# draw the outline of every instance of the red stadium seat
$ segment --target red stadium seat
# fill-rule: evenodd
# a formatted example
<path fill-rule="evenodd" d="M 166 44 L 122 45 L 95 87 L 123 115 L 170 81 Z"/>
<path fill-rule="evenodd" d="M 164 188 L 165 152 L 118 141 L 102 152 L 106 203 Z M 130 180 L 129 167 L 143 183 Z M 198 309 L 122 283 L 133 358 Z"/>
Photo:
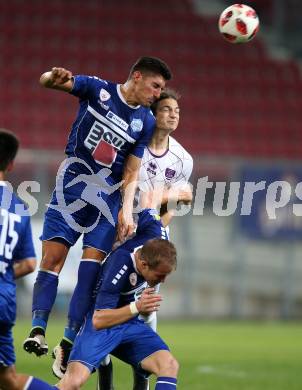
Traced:
<path fill-rule="evenodd" d="M 97 0 L 88 0 L 83 7 L 82 0 L 74 0 L 72 7 L 68 7 L 68 19 L 61 11 L 67 7 L 62 0 L 46 2 L 11 0 L 0 4 L 1 21 L 11 21 L 1 24 L 1 49 L 0 70 L 2 78 L 0 103 L 5 109 L 0 111 L 0 125 L 15 129 L 20 136 L 24 147 L 63 149 L 78 103 L 68 95 L 43 90 L 38 82 L 41 73 L 56 65 L 69 68 L 75 73 L 87 73 L 122 82 L 126 78 L 129 67 L 138 56 L 145 55 L 154 55 L 162 58 L 170 64 L 175 77 L 170 84 L 183 94 L 181 104 L 182 108 L 181 125 L 176 137 L 193 153 L 217 153 L 225 155 L 235 155 L 300 158 L 302 112 L 301 107 L 301 92 L 302 82 L 298 66 L 292 61 L 275 61 L 270 58 L 264 45 L 256 38 L 250 45 L 230 45 L 225 43 L 217 33 L 217 20 L 194 15 L 190 0 L 169 0 L 159 3 L 155 13 L 150 11 L 154 6 L 154 0 L 131 0 L 103 2 L 101 6 Z M 101 22 L 105 17 L 106 23 Z"/>

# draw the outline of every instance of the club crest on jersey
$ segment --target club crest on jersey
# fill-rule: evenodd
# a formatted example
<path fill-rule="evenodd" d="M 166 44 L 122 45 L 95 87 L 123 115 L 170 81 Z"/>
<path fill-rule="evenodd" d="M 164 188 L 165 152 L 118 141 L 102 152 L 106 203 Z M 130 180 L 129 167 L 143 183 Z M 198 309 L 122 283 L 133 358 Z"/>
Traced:
<path fill-rule="evenodd" d="M 165 175 L 166 179 L 170 180 L 174 178 L 173 177 L 175 176 L 176 171 L 172 169 L 168 168 L 166 168 L 165 173 Z"/>
<path fill-rule="evenodd" d="M 111 96 L 109 92 L 102 88 L 100 91 L 99 96 L 101 101 L 104 101 L 102 102 L 109 100 Z"/>
<path fill-rule="evenodd" d="M 130 125 L 131 129 L 135 132 L 137 132 L 141 131 L 143 127 L 143 123 L 141 119 L 133 119 Z"/>
<path fill-rule="evenodd" d="M 137 281 L 137 274 L 135 273 L 131 273 L 129 276 L 129 280 L 131 285 L 134 286 L 136 285 Z"/>

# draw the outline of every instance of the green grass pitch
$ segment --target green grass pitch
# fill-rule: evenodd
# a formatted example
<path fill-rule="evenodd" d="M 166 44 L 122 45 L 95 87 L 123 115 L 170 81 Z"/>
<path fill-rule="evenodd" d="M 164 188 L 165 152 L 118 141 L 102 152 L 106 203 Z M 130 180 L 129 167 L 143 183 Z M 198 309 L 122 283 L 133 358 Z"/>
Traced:
<path fill-rule="evenodd" d="M 159 332 L 170 347 L 172 352 L 181 364 L 178 389 L 184 390 L 302 390 L 302 323 L 286 323 L 206 322 L 166 322 L 162 321 L 159 325 Z M 30 373 L 54 384 L 56 380 L 51 373 L 52 360 L 50 356 L 39 358 L 25 353 L 21 346 L 30 326 L 28 321 L 18 320 L 14 332 L 17 357 L 17 369 L 21 372 Z M 132 388 L 131 370 L 124 364 L 114 360 L 115 390 L 126 390 Z M 50 348 L 54 347 L 63 331 L 64 325 L 63 321 L 51 319 L 49 324 L 47 340 Z M 95 374 L 83 389 L 95 389 Z"/>

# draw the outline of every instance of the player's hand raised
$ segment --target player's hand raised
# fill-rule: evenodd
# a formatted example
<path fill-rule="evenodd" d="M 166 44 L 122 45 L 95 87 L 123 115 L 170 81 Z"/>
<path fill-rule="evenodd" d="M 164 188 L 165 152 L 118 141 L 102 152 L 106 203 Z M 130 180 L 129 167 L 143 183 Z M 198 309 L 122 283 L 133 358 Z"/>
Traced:
<path fill-rule="evenodd" d="M 190 185 L 191 184 L 187 184 L 187 185 L 180 189 L 179 195 L 178 202 L 182 202 L 185 204 L 191 204 L 193 197 L 192 189 Z"/>
<path fill-rule="evenodd" d="M 66 91 L 70 91 L 71 90 L 73 85 L 72 78 L 72 72 L 61 67 L 53 67 L 51 71 L 43 73 L 41 77 L 40 78 L 40 82 L 44 87 L 58 89 Z"/>
<path fill-rule="evenodd" d="M 123 207 L 119 212 L 118 217 L 118 238 L 121 242 L 125 241 L 125 239 L 133 234 L 135 229 L 135 224 L 134 224 L 132 212 L 128 213 Z"/>
<path fill-rule="evenodd" d="M 140 298 L 136 303 L 137 308 L 140 313 L 144 315 L 147 315 L 155 311 L 158 311 L 160 306 L 160 301 L 161 303 L 162 299 L 161 295 L 157 294 L 155 294 L 155 289 L 153 288 L 148 288 L 143 291 L 143 292 Z"/>
<path fill-rule="evenodd" d="M 72 78 L 72 72 L 64 68 L 58 67 L 53 67 L 51 73 L 51 79 L 54 85 L 59 85 L 64 84 L 69 80 Z"/>

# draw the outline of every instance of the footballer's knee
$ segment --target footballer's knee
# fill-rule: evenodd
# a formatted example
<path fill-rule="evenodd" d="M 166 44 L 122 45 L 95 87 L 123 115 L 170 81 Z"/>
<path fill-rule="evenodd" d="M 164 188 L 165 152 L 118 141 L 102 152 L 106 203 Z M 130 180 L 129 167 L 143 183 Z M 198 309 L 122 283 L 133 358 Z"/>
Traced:
<path fill-rule="evenodd" d="M 85 259 L 89 259 L 96 260 L 102 262 L 106 256 L 106 253 L 97 249 L 89 247 L 85 247 L 83 250 L 83 253 L 82 258 Z"/>
<path fill-rule="evenodd" d="M 164 376 L 177 377 L 178 372 L 179 368 L 179 364 L 178 362 L 169 351 L 162 350 L 155 353 L 141 362 L 142 368 L 158 376 Z"/>
<path fill-rule="evenodd" d="M 90 372 L 87 367 L 82 364 L 78 362 L 70 362 L 67 367 L 67 370 L 65 374 L 57 386 L 59 389 L 64 390 L 79 390 L 84 384 L 90 376 Z"/>
<path fill-rule="evenodd" d="M 159 376 L 177 377 L 179 369 L 179 364 L 177 360 L 172 356 L 174 355 L 170 355 L 167 360 L 163 361 L 160 365 Z"/>
<path fill-rule="evenodd" d="M 78 390 L 81 388 L 82 382 L 80 378 L 75 375 L 70 375 L 68 374 L 70 373 L 66 372 L 62 380 L 58 383 L 57 387 L 61 390 Z"/>
<path fill-rule="evenodd" d="M 17 374 L 10 371 L 11 372 L 9 372 L 5 370 L 1 370 L 0 373 L 0 389 L 7 390 L 19 390 Z"/>
<path fill-rule="evenodd" d="M 43 241 L 42 255 L 42 259 L 40 267 L 42 269 L 51 271 L 59 273 L 63 266 L 68 253 L 69 248 L 63 244 L 53 241 Z"/>

